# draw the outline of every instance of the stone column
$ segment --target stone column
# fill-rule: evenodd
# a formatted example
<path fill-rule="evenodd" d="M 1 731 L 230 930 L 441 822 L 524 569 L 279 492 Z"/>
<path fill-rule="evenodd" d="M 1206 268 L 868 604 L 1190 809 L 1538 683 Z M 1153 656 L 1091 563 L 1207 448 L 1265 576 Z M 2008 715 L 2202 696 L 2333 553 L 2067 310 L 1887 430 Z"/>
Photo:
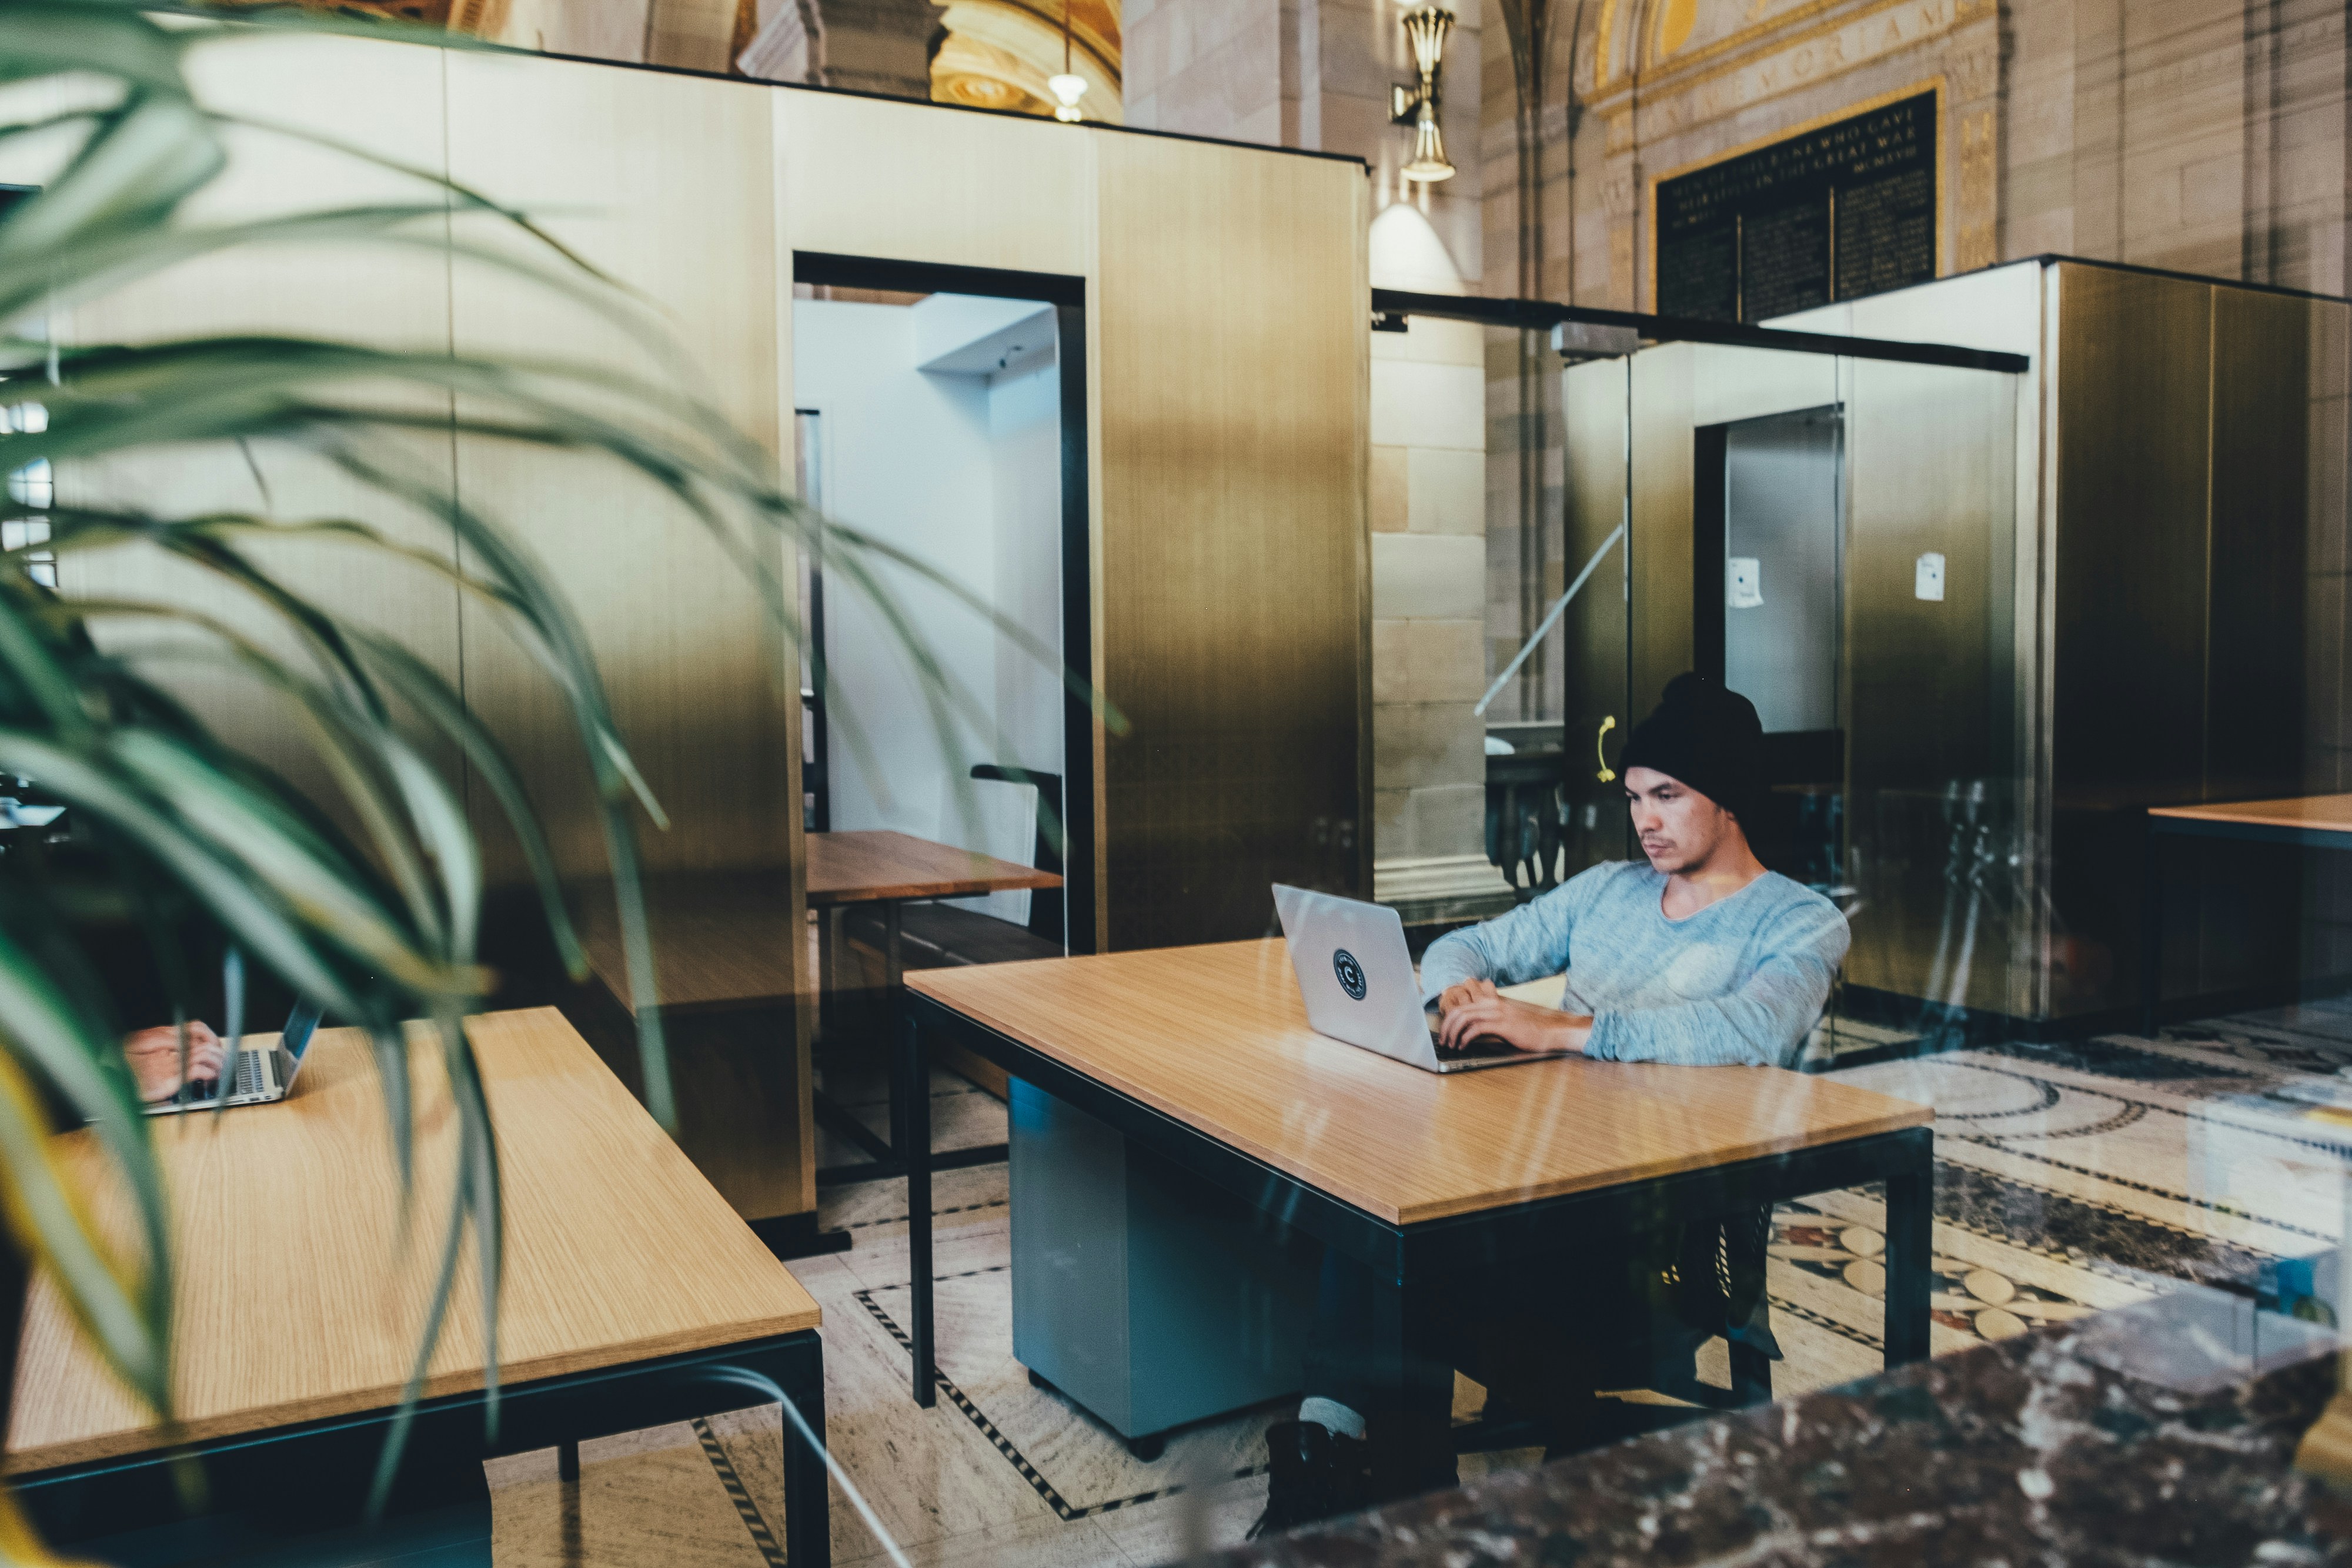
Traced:
<path fill-rule="evenodd" d="M 1374 898 L 1398 906 L 1409 925 L 1481 917 L 1511 907 L 1513 891 L 1485 852 L 1485 723 L 1473 710 L 1487 681 L 1486 609 L 1486 533 L 1485 330 L 1472 323 L 1413 318 L 1406 332 L 1373 335 L 1370 392 L 1374 821 Z M 1444 294 L 1467 292 L 1433 226 L 1412 206 L 1395 203 L 1375 218 L 1370 239 L 1374 286 Z"/>

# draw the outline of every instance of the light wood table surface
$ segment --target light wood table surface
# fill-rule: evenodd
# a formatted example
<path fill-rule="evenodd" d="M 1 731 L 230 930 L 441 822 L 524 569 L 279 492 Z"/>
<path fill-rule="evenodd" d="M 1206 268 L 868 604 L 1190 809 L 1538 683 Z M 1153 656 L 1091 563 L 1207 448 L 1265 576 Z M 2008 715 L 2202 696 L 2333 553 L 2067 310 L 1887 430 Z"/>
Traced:
<path fill-rule="evenodd" d="M 919 1074 L 936 1041 L 971 1050 L 1195 1177 L 1248 1202 L 1285 1228 L 1363 1266 L 1397 1298 L 1373 1313 L 1392 1370 L 1448 1353 L 1450 1325 L 1436 1303 L 1447 1281 L 1675 1225 L 1739 1219 L 1776 1202 L 1874 1181 L 1885 1184 L 1885 1354 L 1891 1365 L 1927 1354 L 1934 1112 L 1850 1084 L 1776 1069 L 1671 1066 L 1559 1059 L 1438 1075 L 1318 1034 L 1309 1028 L 1286 943 L 1263 941 L 924 971 L 909 976 L 899 1073 Z M 927 1128 L 918 1106 L 907 1125 L 913 1396 L 923 1406 L 936 1399 Z M 1413 1429 L 1382 1462 L 1409 1480 L 1452 1454 L 1443 1425 Z"/>
<path fill-rule="evenodd" d="M 646 879 L 645 894 L 655 943 L 656 981 L 664 1009 L 682 1013 L 790 1005 L 794 996 L 792 943 L 799 934 L 792 923 L 788 883 L 782 870 L 656 874 Z M 980 895 L 999 891 L 1061 887 L 1061 876 L 894 831 L 847 831 L 807 834 L 807 903 L 814 908 Z M 594 971 L 619 1005 L 635 1012 L 611 884 L 601 882 L 580 886 L 575 900 L 583 942 Z"/>
<path fill-rule="evenodd" d="M 2216 838 L 2333 850 L 2352 850 L 2352 793 L 2156 808 L 2147 810 L 2141 962 L 2141 1033 L 2153 1039 L 2164 1010 L 2162 958 L 2167 887 L 2159 845 L 2165 838 Z M 2173 1007 L 2200 1007 L 2197 998 L 2176 998 Z"/>
<path fill-rule="evenodd" d="M 788 883 L 781 871 L 667 873 L 646 878 L 645 889 L 657 990 L 664 1010 L 679 1017 L 791 1006 L 794 1003 L 793 942 L 807 936 L 792 920 Z M 877 906 L 882 918 L 886 1030 L 904 972 L 901 925 L 904 904 L 1004 891 L 1054 889 L 1064 885 L 1060 875 L 888 830 L 806 834 L 806 903 L 820 913 L 817 968 L 819 990 L 830 988 L 836 954 L 831 910 L 856 905 Z M 869 1158 L 820 1170 L 820 1182 L 891 1177 L 900 1171 L 896 1131 L 903 1116 L 904 1085 L 892 1082 L 889 1138 L 882 1138 L 819 1090 L 813 1090 L 814 1112 L 833 1134 L 856 1145 Z M 635 1011 L 610 883 L 582 887 L 575 901 L 583 946 L 602 988 L 629 1014 Z M 956 1152 L 968 1164 L 1003 1158 L 1002 1145 Z M 980 1062 L 965 1061 L 964 1071 L 985 1070 Z"/>
<path fill-rule="evenodd" d="M 2352 793 L 2151 809 L 2150 817 L 2174 822 L 2223 824 L 2277 828 L 2352 835 Z"/>
<path fill-rule="evenodd" d="M 812 907 L 873 902 L 903 902 L 979 895 L 1002 891 L 1055 889 L 1064 884 L 1060 875 L 891 831 L 850 831 L 807 834 L 807 901 Z"/>
<path fill-rule="evenodd" d="M 425 1318 L 457 1144 L 448 1085 L 430 1031 L 411 1027 L 416 1101 L 415 1221 L 405 1228 L 382 1092 L 363 1034 L 341 1028 L 318 1034 L 289 1098 L 276 1104 L 159 1118 L 150 1123 L 170 1202 L 176 1270 L 175 1389 L 184 1441 L 204 1441 L 385 1408 L 399 1402 Z M 815 1301 L 759 1241 L 557 1011 L 547 1008 L 469 1019 L 498 1138 L 506 1218 L 499 1354 L 504 1387 L 796 1334 L 819 1325 Z M 166 1437 L 90 1352 L 46 1280 L 28 1300 L 5 1468 L 11 1476 L 152 1451 Z M 425 1392 L 428 1397 L 481 1389 L 486 1358 L 479 1291 L 470 1244 Z M 128 1234 L 130 1208 L 89 1132 L 60 1136 L 63 1160 L 111 1235 Z M 713 1397 L 712 1411 L 755 1402 Z"/>
<path fill-rule="evenodd" d="M 679 1015 L 792 1006 L 795 997 L 792 944 L 807 936 L 791 919 L 789 882 L 782 870 L 657 874 L 644 883 L 659 1000 L 665 1011 Z M 583 885 L 574 902 L 581 936 L 593 972 L 618 1006 L 634 1016 L 635 1011 L 612 885 L 600 883 Z"/>
<path fill-rule="evenodd" d="M 1933 1123 L 1931 1108 L 1834 1081 L 1773 1068 L 1685 1067 L 1559 1059 L 1440 1076 L 1318 1034 L 1309 1028 L 1286 944 L 1276 940 L 914 973 L 907 985 L 1108 1086 L 1381 1219 L 1405 1226 L 1506 1205 L 1619 1185 Z"/>

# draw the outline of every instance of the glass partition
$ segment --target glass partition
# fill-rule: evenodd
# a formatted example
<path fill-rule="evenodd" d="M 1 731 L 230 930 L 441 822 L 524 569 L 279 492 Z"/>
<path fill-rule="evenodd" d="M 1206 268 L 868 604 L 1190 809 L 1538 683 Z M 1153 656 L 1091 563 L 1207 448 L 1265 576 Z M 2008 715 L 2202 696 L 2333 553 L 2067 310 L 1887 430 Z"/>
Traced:
<path fill-rule="evenodd" d="M 2009 371 L 1773 348 L 1488 327 L 1497 451 L 1489 452 L 1486 747 L 1490 857 L 1524 901 L 1590 865 L 1635 856 L 1616 765 L 1625 737 L 1681 671 L 1706 673 L 1754 701 L 1765 730 L 1769 792 L 1748 837 L 1766 865 L 1828 895 L 1848 914 L 1854 942 L 1811 1061 L 1931 1048 L 1966 1037 L 1969 1020 L 2029 1014 L 2033 862 L 2025 846 L 2016 601 L 2018 374 Z M 1530 357 L 1547 361 L 1542 377 L 1520 373 Z"/>

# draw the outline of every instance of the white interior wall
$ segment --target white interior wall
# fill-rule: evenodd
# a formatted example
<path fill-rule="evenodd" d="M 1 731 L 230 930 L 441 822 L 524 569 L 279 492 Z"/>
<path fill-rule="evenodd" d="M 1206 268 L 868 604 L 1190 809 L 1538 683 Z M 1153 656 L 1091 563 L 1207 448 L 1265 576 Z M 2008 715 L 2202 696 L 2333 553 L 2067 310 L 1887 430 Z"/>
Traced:
<path fill-rule="evenodd" d="M 1049 649 L 1060 650 L 1061 414 L 1059 365 L 1050 354 L 1031 369 L 1011 368 L 990 378 L 990 430 L 994 459 L 994 593 L 996 607 Z M 1058 671 L 1045 666 L 1000 632 L 994 670 L 996 712 L 1004 744 L 999 761 L 1064 775 L 1063 691 Z M 1034 850 L 1034 810 L 1024 790 L 984 785 L 992 813 L 1010 814 L 1010 847 L 991 852 L 1026 864 Z M 982 905 L 1007 919 L 1026 922 L 1031 894 L 1019 892 L 994 895 Z"/>
<path fill-rule="evenodd" d="M 925 308 L 804 299 L 793 306 L 794 403 L 819 412 L 829 514 L 929 561 L 1053 649 L 1059 649 L 1059 380 L 1049 349 L 991 375 L 919 370 L 940 348 Z M 940 666 L 969 694 L 964 711 L 978 717 L 943 737 L 929 715 L 916 672 L 871 607 L 835 574 L 826 584 L 827 664 L 835 712 L 860 716 L 865 757 L 835 723 L 831 746 L 831 824 L 837 831 L 892 829 L 1027 864 L 1034 848 L 1034 814 L 1028 791 L 968 779 L 972 764 L 993 761 L 1063 772 L 1058 676 L 944 589 L 905 577 L 898 584 L 908 617 Z M 1026 920 L 1028 894 L 1013 893 L 969 902 L 1005 919 Z"/>

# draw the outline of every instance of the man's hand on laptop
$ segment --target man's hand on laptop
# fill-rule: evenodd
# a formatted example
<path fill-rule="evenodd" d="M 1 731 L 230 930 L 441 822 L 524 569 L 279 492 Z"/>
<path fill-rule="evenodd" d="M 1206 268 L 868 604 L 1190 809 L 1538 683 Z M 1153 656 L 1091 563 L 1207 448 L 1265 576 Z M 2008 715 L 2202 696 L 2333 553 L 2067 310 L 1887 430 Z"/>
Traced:
<path fill-rule="evenodd" d="M 152 1103 L 168 1099 L 182 1087 L 180 1037 L 174 1026 L 162 1026 L 136 1031 L 124 1039 L 123 1050 L 142 1101 Z M 218 1080 L 226 1061 L 226 1047 L 220 1038 L 203 1021 L 194 1021 L 188 1027 L 188 1079 L 199 1082 Z"/>
<path fill-rule="evenodd" d="M 1582 1051 L 1594 1021 L 1590 1016 L 1570 1014 L 1502 996 L 1490 981 L 1474 978 L 1448 987 L 1438 999 L 1443 1019 L 1439 1029 L 1439 1050 L 1459 1051 L 1482 1039 L 1496 1040 L 1523 1051 Z"/>

